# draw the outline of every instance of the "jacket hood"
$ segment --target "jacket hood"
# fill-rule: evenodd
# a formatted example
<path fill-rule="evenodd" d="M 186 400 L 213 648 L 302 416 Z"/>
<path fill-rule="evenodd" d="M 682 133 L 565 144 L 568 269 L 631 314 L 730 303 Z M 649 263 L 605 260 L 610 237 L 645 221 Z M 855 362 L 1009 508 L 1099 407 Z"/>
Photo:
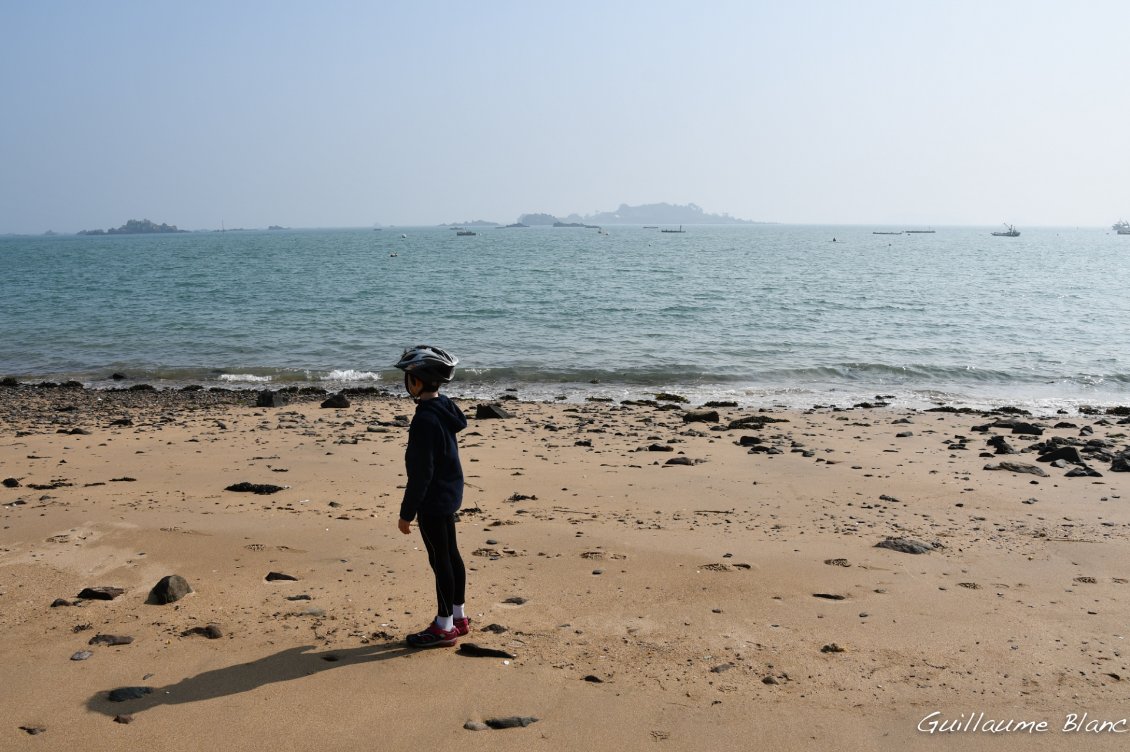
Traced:
<path fill-rule="evenodd" d="M 416 409 L 417 413 L 426 412 L 433 414 L 452 432 L 456 433 L 466 428 L 468 424 L 465 416 L 456 404 L 445 395 L 440 395 L 435 398 L 418 402 Z"/>

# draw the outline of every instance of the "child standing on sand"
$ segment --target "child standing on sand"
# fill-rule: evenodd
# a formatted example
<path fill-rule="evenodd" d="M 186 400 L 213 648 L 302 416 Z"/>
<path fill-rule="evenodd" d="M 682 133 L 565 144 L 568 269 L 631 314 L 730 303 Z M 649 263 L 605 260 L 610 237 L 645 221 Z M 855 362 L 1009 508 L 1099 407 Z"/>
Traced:
<path fill-rule="evenodd" d="M 407 482 L 398 520 L 398 528 L 402 534 L 409 534 L 411 520 L 417 520 L 435 578 L 438 606 L 435 620 L 423 631 L 407 636 L 408 645 L 420 648 L 453 646 L 459 636 L 468 634 L 470 622 L 464 611 L 466 577 L 464 564 L 458 549 L 455 529 L 456 513 L 462 502 L 464 479 L 459 458 L 456 434 L 467 426 L 466 417 L 448 397 L 439 394 L 440 384 L 451 382 L 458 359 L 437 347 L 422 345 L 405 351 L 395 367 L 404 371 L 406 389 L 416 402 L 416 410 L 409 429 L 409 437 L 405 455 Z"/>

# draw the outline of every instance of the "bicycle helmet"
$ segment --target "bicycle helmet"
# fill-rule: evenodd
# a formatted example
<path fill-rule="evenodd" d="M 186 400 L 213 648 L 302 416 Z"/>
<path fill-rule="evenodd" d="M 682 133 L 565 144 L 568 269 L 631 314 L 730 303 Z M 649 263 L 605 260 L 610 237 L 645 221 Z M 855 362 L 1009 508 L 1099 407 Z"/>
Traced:
<path fill-rule="evenodd" d="M 427 383 L 446 383 L 452 380 L 458 359 L 440 348 L 426 345 L 421 345 L 405 350 L 395 367 Z"/>

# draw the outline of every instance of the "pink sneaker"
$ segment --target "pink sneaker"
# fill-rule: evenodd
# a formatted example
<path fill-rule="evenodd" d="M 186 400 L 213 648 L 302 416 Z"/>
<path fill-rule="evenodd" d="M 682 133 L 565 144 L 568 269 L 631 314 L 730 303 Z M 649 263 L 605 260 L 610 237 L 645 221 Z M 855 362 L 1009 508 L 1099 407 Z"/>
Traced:
<path fill-rule="evenodd" d="M 459 636 L 464 636 L 469 633 L 471 620 L 468 618 L 457 618 L 453 620 L 454 628 Z"/>
<path fill-rule="evenodd" d="M 409 646 L 419 648 L 444 647 L 454 646 L 459 636 L 459 632 L 455 629 L 447 631 L 443 630 L 434 622 L 422 631 L 408 636 L 406 640 Z"/>

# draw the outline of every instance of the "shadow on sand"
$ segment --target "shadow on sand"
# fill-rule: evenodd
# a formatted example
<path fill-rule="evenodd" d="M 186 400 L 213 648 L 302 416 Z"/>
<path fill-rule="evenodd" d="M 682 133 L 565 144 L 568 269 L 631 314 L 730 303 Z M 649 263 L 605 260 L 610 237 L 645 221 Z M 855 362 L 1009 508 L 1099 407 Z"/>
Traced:
<path fill-rule="evenodd" d="M 370 645 L 353 648 L 310 652 L 314 646 L 299 646 L 266 656 L 258 660 L 205 672 L 170 685 L 152 688 L 152 692 L 137 698 L 115 703 L 108 699 L 109 690 L 97 693 L 87 701 L 87 709 L 107 715 L 135 714 L 157 706 L 196 702 L 246 692 L 268 684 L 302 678 L 329 669 L 407 656 L 420 652 L 406 646 L 403 642 Z"/>

